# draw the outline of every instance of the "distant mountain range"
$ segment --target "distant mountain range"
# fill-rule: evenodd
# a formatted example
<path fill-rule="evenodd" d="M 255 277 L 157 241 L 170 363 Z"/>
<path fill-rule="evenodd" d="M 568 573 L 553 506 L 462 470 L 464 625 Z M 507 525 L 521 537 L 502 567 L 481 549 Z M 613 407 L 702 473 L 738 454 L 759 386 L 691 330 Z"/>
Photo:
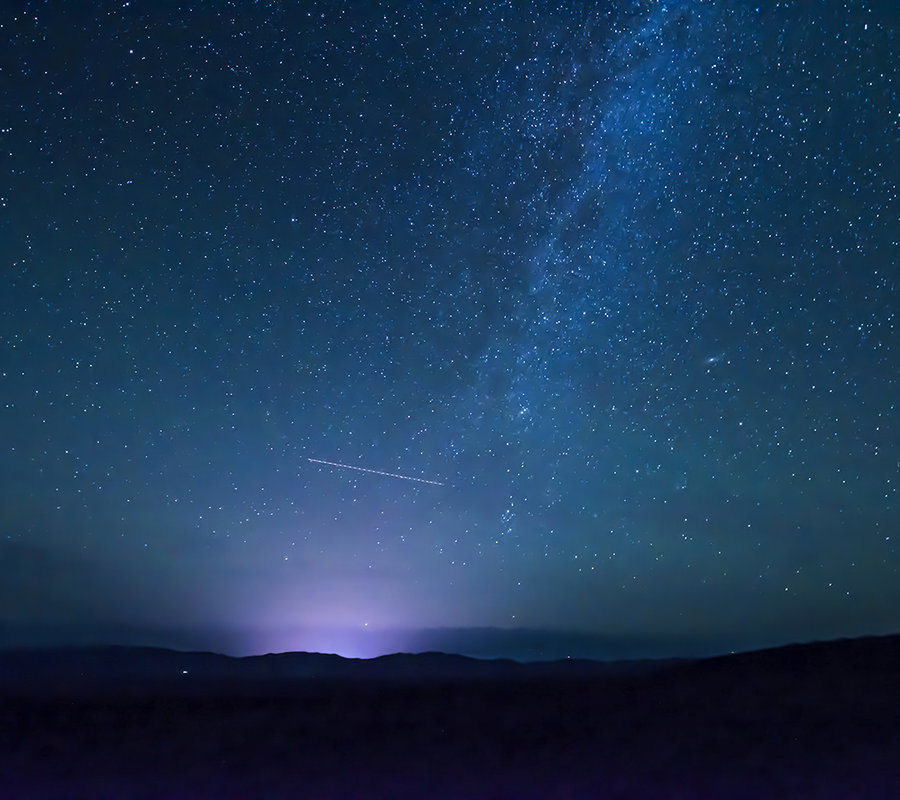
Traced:
<path fill-rule="evenodd" d="M 196 687 L 206 683 L 239 683 L 280 682 L 304 680 L 355 681 L 387 680 L 392 681 L 565 678 L 647 673 L 681 662 L 676 660 L 604 662 L 572 659 L 522 663 L 506 659 L 480 659 L 438 652 L 392 654 L 369 659 L 356 659 L 327 654 L 294 652 L 237 658 L 209 652 L 185 652 L 149 647 L 85 646 L 0 651 L 0 688 L 27 687 L 108 687 L 114 685 L 177 683 Z"/>
<path fill-rule="evenodd" d="M 607 662 L 572 659 L 523 663 L 505 659 L 488 660 L 437 652 L 393 654 L 370 659 L 350 659 L 335 655 L 299 652 L 237 658 L 208 652 L 186 652 L 148 647 L 91 646 L 0 651 L 0 690 L 26 689 L 51 692 L 65 689 L 153 686 L 180 686 L 192 690 L 205 685 L 279 683 L 297 681 L 370 681 L 561 680 L 692 672 L 718 673 L 739 671 L 766 672 L 790 671 L 837 672 L 844 674 L 894 671 L 900 678 L 900 635 L 841 640 L 789 646 L 713 658 L 622 661 Z"/>

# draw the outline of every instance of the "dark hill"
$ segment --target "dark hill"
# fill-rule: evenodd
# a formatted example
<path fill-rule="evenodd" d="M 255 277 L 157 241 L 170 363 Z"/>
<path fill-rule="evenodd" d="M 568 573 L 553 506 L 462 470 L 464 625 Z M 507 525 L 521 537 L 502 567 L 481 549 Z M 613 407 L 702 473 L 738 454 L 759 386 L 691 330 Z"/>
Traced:
<path fill-rule="evenodd" d="M 491 660 L 434 652 L 416 654 L 400 653 L 369 659 L 353 659 L 327 654 L 295 652 L 236 658 L 208 652 L 183 652 L 159 648 L 141 647 L 93 646 L 0 651 L 0 691 L 54 692 L 98 689 L 191 686 L 201 688 L 205 683 L 238 685 L 311 680 L 334 681 L 403 681 L 525 679 L 568 679 L 651 672 L 667 668 L 678 661 L 642 661 L 600 662 L 570 659 L 558 661 L 520 663 L 504 659 Z"/>

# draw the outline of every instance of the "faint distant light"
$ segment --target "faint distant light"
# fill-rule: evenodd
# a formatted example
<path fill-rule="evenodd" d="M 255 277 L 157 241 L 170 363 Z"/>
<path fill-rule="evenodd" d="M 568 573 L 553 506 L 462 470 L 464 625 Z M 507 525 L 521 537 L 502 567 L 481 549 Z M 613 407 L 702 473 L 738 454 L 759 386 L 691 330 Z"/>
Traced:
<path fill-rule="evenodd" d="M 181 673 L 182 675 L 186 675 L 190 673 L 189 672 L 187 669 L 183 669 Z"/>

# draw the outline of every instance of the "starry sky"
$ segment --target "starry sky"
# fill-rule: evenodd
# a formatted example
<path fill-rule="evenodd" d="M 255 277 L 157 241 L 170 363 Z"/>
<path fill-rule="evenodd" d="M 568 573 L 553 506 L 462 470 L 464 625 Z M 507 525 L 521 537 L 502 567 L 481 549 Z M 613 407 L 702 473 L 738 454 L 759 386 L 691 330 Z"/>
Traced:
<path fill-rule="evenodd" d="M 715 652 L 812 639 L 900 631 L 898 305 L 900 114 L 897 77 L 899 16 L 894 2 L 471 2 L 13 2 L 0 10 L 0 258 L 0 643 L 87 641 L 152 642 L 240 654 L 303 649 L 358 655 L 431 648 L 485 655 L 621 657 Z"/>

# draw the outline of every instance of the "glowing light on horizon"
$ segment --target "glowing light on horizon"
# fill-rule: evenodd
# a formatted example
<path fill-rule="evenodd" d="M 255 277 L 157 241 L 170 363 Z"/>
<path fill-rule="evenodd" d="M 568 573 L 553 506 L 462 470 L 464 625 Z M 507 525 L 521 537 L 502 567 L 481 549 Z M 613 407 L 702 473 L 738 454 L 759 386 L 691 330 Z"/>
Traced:
<path fill-rule="evenodd" d="M 308 461 L 315 463 L 346 469 L 356 470 L 362 472 L 412 481 L 439 486 L 445 486 L 442 482 L 435 481 L 417 477 L 394 473 L 351 465 L 312 458 L 308 458 Z"/>
<path fill-rule="evenodd" d="M 339 655 L 345 658 L 374 658 L 393 653 L 410 651 L 414 646 L 414 637 L 409 631 L 388 629 L 380 630 L 362 626 L 301 626 L 295 628 L 289 627 L 258 630 L 243 644 L 242 655 L 258 655 L 269 653 L 302 652 Z"/>

